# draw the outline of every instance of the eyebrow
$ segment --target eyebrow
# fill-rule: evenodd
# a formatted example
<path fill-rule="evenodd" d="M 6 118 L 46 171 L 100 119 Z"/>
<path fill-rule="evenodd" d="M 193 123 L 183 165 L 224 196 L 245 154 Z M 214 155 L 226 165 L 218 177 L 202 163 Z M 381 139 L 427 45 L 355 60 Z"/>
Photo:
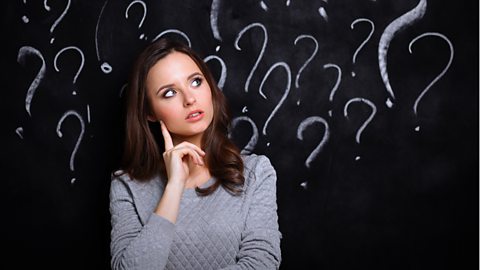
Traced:
<path fill-rule="evenodd" d="M 163 89 L 168 88 L 174 86 L 174 84 L 166 84 L 168 85 L 164 85 L 158 88 L 158 89 L 155 93 L 157 96 L 159 92 Z M 199 72 L 195 72 L 193 73 L 187 77 L 187 80 L 191 80 L 190 79 L 196 76 L 202 76 L 203 78 L 203 74 Z"/>

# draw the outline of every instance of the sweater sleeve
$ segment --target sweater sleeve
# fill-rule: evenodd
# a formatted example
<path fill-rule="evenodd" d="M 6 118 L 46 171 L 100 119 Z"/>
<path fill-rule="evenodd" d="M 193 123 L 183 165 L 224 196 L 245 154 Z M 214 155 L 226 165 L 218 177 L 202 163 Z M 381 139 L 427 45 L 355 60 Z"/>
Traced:
<path fill-rule="evenodd" d="M 242 239 L 238 256 L 237 264 L 224 268 L 229 270 L 244 269 L 279 269 L 281 258 L 280 242 L 281 236 L 278 224 L 276 193 L 276 173 L 267 156 L 259 156 L 254 172 L 254 178 L 251 183 L 250 198 L 251 202 L 247 217 L 245 229 L 242 235 Z"/>
<path fill-rule="evenodd" d="M 126 183 L 118 178 L 112 180 L 110 191 L 111 235 L 111 241 L 110 245 L 111 255 L 111 263 L 112 269 L 164 269 L 173 239 L 175 227 L 174 224 L 160 216 L 152 213 L 147 222 L 143 225 L 140 220 L 132 193 Z"/>

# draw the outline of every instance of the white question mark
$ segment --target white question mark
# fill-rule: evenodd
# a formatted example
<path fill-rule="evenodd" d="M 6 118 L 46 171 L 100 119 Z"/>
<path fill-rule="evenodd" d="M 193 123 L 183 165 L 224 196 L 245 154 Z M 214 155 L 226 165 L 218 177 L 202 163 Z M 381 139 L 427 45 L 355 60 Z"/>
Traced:
<path fill-rule="evenodd" d="M 277 105 L 271 113 L 264 125 L 262 132 L 264 135 L 268 135 L 267 134 L 266 130 L 269 123 L 287 97 L 289 93 L 291 84 L 291 71 L 289 65 L 284 62 L 277 62 L 271 66 L 262 80 L 259 90 L 260 95 L 265 99 L 267 99 L 267 98 L 263 92 L 263 86 L 266 80 L 274 69 L 278 67 L 283 67 L 287 74 L 287 83 L 284 94 Z"/>
<path fill-rule="evenodd" d="M 240 31 L 235 40 L 234 46 L 238 51 L 242 51 L 238 44 L 239 41 L 244 34 L 245 32 L 254 27 L 258 27 L 262 29 L 264 34 L 264 38 L 262 48 L 253 67 L 250 72 L 245 84 L 245 92 L 248 92 L 251 79 L 253 75 L 253 74 L 257 68 L 259 63 L 263 56 L 268 42 L 268 35 L 265 26 L 260 23 L 254 23 L 250 24 Z"/>
<path fill-rule="evenodd" d="M 371 122 L 375 115 L 377 111 L 376 106 L 369 100 L 364 98 L 356 97 L 358 98 L 353 98 L 348 101 L 345 105 L 344 110 L 344 115 L 348 120 L 348 108 L 351 103 L 355 102 L 359 102 L 364 103 L 371 107 L 372 111 L 370 115 L 361 126 L 358 130 L 356 134 L 356 141 L 359 145 L 360 141 L 360 137 L 363 131 L 370 122 Z M 361 158 L 357 155 L 356 160 L 358 160 Z"/>
<path fill-rule="evenodd" d="M 36 91 L 39 85 L 45 74 L 46 66 L 44 58 L 42 54 L 36 49 L 30 46 L 24 46 L 19 49 L 17 57 L 17 62 L 25 66 L 25 59 L 27 55 L 32 54 L 37 56 L 42 60 L 42 65 L 35 78 L 30 85 L 26 95 L 25 104 L 25 108 L 29 116 L 31 116 L 30 106 L 31 108 L 31 102 Z M 16 130 L 17 135 L 23 140 L 23 127 L 18 127 Z"/>
<path fill-rule="evenodd" d="M 306 61 L 299 70 L 296 76 L 295 81 L 295 87 L 298 88 L 299 88 L 299 79 L 301 74 L 306 67 L 311 61 L 314 58 L 318 51 L 318 43 L 316 39 L 313 36 L 309 35 L 300 35 L 295 39 L 294 44 L 295 46 L 299 40 L 307 38 L 313 41 L 315 45 L 315 48 L 312 54 Z M 300 105 L 300 98 L 297 102 L 297 105 Z"/>
<path fill-rule="evenodd" d="M 337 79 L 335 84 L 330 93 L 329 97 L 329 101 L 332 102 L 335 94 L 338 88 L 341 81 L 342 74 L 342 70 L 341 69 L 338 65 L 330 63 L 323 65 L 323 67 L 324 69 L 333 68 L 337 70 Z M 329 110 L 329 116 L 332 117 L 332 110 Z"/>
<path fill-rule="evenodd" d="M 97 21 L 95 33 L 95 43 L 96 53 L 98 61 L 101 61 L 100 54 L 100 52 L 98 44 L 98 31 L 101 19 L 106 6 L 107 6 L 108 0 L 106 0 L 100 12 L 100 14 Z M 107 62 L 103 62 L 101 65 L 101 70 L 106 74 L 111 73 L 113 69 L 111 65 Z"/>
<path fill-rule="evenodd" d="M 303 120 L 300 124 L 297 129 L 297 137 L 298 139 L 303 141 L 303 133 L 306 128 L 316 122 L 322 123 L 324 125 L 325 129 L 322 139 L 320 142 L 313 151 L 312 151 L 308 157 L 305 162 L 305 167 L 310 168 L 312 161 L 316 158 L 323 148 L 329 139 L 330 135 L 329 126 L 327 121 L 321 117 L 319 116 L 312 116 Z"/>
<path fill-rule="evenodd" d="M 50 29 L 50 33 L 53 33 L 54 30 L 60 22 L 63 19 L 67 12 L 70 6 L 71 2 L 71 0 L 67 0 L 67 4 L 66 7 L 62 13 L 56 20 L 52 25 Z M 47 1 L 49 0 L 44 0 L 44 8 L 48 11 L 50 11 L 50 7 L 47 5 Z M 51 43 L 53 43 L 54 39 L 53 37 L 50 42 Z"/>
<path fill-rule="evenodd" d="M 22 20 L 24 23 L 28 23 L 29 22 L 29 18 L 25 15 L 23 17 L 22 15 Z M 26 0 L 23 0 L 23 2 L 26 6 Z"/>
<path fill-rule="evenodd" d="M 183 32 L 179 30 L 175 29 L 167 29 L 156 36 L 152 41 L 153 42 L 155 41 L 166 34 L 171 33 L 175 33 L 180 35 L 185 38 L 187 42 L 189 47 L 191 47 L 191 42 L 189 37 Z"/>
<path fill-rule="evenodd" d="M 204 62 L 206 63 L 211 60 L 214 59 L 218 61 L 221 65 L 222 69 L 221 71 L 221 75 L 218 83 L 218 87 L 222 90 L 226 79 L 227 73 L 227 68 L 225 62 L 219 57 L 215 55 L 211 55 L 204 58 Z"/>
<path fill-rule="evenodd" d="M 74 159 L 84 134 L 85 126 L 84 122 L 81 116 L 77 112 L 73 110 L 69 110 L 62 116 L 57 125 L 56 130 L 58 137 L 62 138 L 64 136 L 63 135 L 60 129 L 65 119 L 69 116 L 73 116 L 77 117 L 81 125 L 81 131 L 78 138 L 73 151 L 72 152 L 69 163 L 71 172 L 72 171 L 74 171 Z M 72 177 L 71 183 L 73 184 L 74 183 L 76 179 Z"/>
<path fill-rule="evenodd" d="M 379 67 L 382 79 L 386 87 L 387 92 L 389 93 L 392 99 L 395 99 L 394 93 L 390 83 L 387 68 L 387 56 L 390 43 L 397 33 L 399 31 L 403 29 L 412 24 L 423 17 L 426 11 L 427 4 L 427 0 L 420 0 L 416 7 L 396 19 L 387 26 L 381 36 L 378 47 L 378 55 Z M 393 106 L 393 102 L 388 98 L 386 102 L 387 107 L 391 108 Z"/>
<path fill-rule="evenodd" d="M 252 153 L 258 141 L 259 134 L 258 133 L 258 129 L 256 125 L 252 119 L 247 116 L 239 116 L 241 117 L 237 117 L 232 120 L 232 125 L 231 129 L 234 130 L 237 125 L 240 121 L 245 121 L 249 123 L 251 125 L 252 129 L 252 135 L 249 141 L 245 147 L 241 150 L 241 154 L 248 154 Z M 231 133 L 229 137 L 231 138 Z"/>
<path fill-rule="evenodd" d="M 44 76 L 45 75 L 46 67 L 45 61 L 43 55 L 36 49 L 30 46 L 24 46 L 19 49 L 19 50 L 17 58 L 17 62 L 22 63 L 20 64 L 25 65 L 25 59 L 26 55 L 31 54 L 33 54 L 37 56 L 41 59 L 42 63 L 42 65 L 40 69 L 35 78 L 30 85 L 26 95 L 25 106 L 27 112 L 31 117 L 31 113 L 30 108 L 32 99 L 36 91 L 36 90 Z"/>
<path fill-rule="evenodd" d="M 143 1 L 139 0 L 134 0 L 136 1 L 132 1 L 128 6 L 125 12 L 125 18 L 128 19 L 128 13 L 131 6 L 137 3 L 141 5 L 143 8 L 143 16 L 138 26 L 138 29 L 140 29 L 143 24 L 144 20 L 146 16 L 147 10 L 146 4 Z M 142 33 L 139 37 L 139 39 L 146 39 L 145 35 Z"/>
<path fill-rule="evenodd" d="M 219 33 L 218 26 L 218 16 L 220 4 L 220 0 L 212 0 L 210 18 L 210 23 L 213 34 L 215 39 L 219 40 L 217 41 L 222 41 L 222 39 Z"/>
<path fill-rule="evenodd" d="M 54 59 L 54 67 L 57 72 L 59 72 L 60 71 L 58 67 L 57 66 L 57 60 L 60 55 L 67 50 L 72 50 L 76 51 L 80 54 L 81 58 L 81 62 L 78 70 L 73 80 L 73 84 L 75 84 L 78 77 L 83 68 L 85 59 L 84 56 L 83 52 L 77 47 L 75 46 L 68 46 L 59 51 L 56 55 Z M 72 95 L 76 95 L 76 93 L 77 92 L 73 91 Z"/>
<path fill-rule="evenodd" d="M 420 101 L 423 97 L 430 89 L 446 72 L 450 66 L 452 62 L 454 55 L 454 49 L 452 44 L 448 38 L 442 34 L 434 32 L 428 32 L 423 34 L 422 34 L 413 39 L 409 44 L 409 51 L 411 55 L 412 53 L 412 45 L 418 40 L 425 37 L 430 36 L 434 36 L 439 37 L 447 42 L 450 50 L 450 57 L 448 62 L 446 66 L 439 75 L 436 76 L 433 81 L 431 81 L 429 85 L 425 88 L 417 98 L 414 104 L 413 108 L 415 115 L 417 115 L 417 111 L 418 105 Z M 418 125 L 414 130 L 419 131 L 420 127 Z"/>
<path fill-rule="evenodd" d="M 352 22 L 351 27 L 352 31 L 353 30 L 356 24 L 360 22 L 367 22 L 371 25 L 371 29 L 369 34 L 367 37 L 360 45 L 356 50 L 353 56 L 353 64 L 355 64 L 356 60 L 356 58 L 359 52 L 369 40 L 373 34 L 374 32 L 375 27 L 373 22 L 371 20 L 364 18 L 359 18 Z M 356 76 L 355 72 L 352 71 L 351 75 L 354 77 Z"/>

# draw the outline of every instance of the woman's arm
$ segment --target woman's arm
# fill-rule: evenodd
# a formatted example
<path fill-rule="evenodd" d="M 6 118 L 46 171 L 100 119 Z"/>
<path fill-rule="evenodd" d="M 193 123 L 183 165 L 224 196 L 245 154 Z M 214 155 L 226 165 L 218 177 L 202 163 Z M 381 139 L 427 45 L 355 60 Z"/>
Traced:
<path fill-rule="evenodd" d="M 114 179 L 111 184 L 110 193 L 110 202 L 111 224 L 112 225 L 110 246 L 111 250 L 111 263 L 112 269 L 163 269 L 166 264 L 174 234 L 174 224 L 165 218 L 153 213 L 144 226 L 141 222 L 140 218 L 134 204 L 133 196 L 126 183 L 118 179 Z"/>
<path fill-rule="evenodd" d="M 278 224 L 276 193 L 276 173 L 269 160 L 266 156 L 259 156 L 256 161 L 257 165 L 255 168 L 254 179 L 249 179 L 252 181 L 250 189 L 250 208 L 247 217 L 245 230 L 242 234 L 242 240 L 238 256 L 237 264 L 224 268 L 229 270 L 238 269 L 279 269 L 281 258 L 280 242 L 281 236 Z"/>

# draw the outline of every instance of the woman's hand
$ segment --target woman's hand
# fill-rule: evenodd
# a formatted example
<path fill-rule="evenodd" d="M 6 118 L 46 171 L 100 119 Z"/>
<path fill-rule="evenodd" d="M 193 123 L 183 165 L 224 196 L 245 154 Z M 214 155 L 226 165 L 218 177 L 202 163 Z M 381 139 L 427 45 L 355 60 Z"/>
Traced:
<path fill-rule="evenodd" d="M 174 145 L 170 134 L 164 123 L 160 120 L 162 134 L 164 139 L 165 151 L 163 154 L 168 180 L 168 184 L 178 184 L 183 188 L 189 176 L 190 170 L 188 166 L 194 164 L 202 166 L 204 165 L 203 158 L 205 152 L 197 146 L 189 142 L 183 142 L 175 146 Z"/>

